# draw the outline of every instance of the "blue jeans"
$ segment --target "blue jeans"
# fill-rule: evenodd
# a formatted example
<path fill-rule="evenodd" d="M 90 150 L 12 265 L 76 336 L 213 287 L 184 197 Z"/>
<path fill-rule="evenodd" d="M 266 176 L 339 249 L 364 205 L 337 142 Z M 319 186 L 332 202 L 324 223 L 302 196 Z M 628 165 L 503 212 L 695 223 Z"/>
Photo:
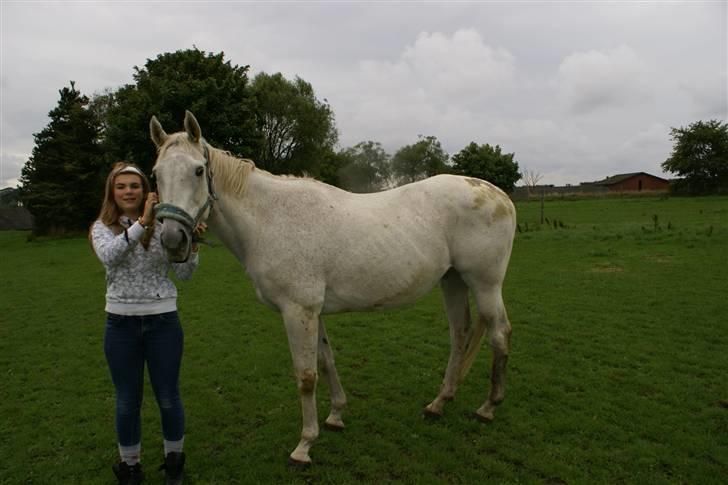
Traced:
<path fill-rule="evenodd" d="M 160 411 L 164 439 L 170 441 L 180 440 L 184 435 L 185 418 L 178 385 L 184 338 L 177 311 L 159 314 L 139 316 L 129 316 L 107 313 L 107 319 L 104 342 L 104 350 L 116 392 L 116 428 L 119 445 L 132 446 L 141 442 L 141 420 L 140 413 L 142 400 L 145 362 L 148 367 L 151 383 Z"/>

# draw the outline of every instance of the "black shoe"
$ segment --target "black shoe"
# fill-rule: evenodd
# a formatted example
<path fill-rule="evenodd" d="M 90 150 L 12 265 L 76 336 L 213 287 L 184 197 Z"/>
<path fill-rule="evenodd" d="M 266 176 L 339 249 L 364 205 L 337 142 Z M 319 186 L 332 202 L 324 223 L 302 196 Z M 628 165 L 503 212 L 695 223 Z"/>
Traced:
<path fill-rule="evenodd" d="M 182 452 L 171 452 L 166 455 L 164 464 L 160 466 L 160 470 L 165 470 L 166 481 L 166 485 L 181 485 L 183 478 L 183 471 L 186 455 Z"/>
<path fill-rule="evenodd" d="M 125 462 L 121 462 L 111 467 L 120 485 L 134 485 L 139 484 L 143 481 L 144 477 L 140 463 L 130 466 Z"/>

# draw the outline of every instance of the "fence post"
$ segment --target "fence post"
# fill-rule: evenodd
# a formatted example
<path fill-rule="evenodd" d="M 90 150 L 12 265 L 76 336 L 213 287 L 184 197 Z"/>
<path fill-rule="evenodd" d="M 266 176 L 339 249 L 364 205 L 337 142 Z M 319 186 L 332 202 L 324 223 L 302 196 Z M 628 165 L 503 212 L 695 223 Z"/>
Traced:
<path fill-rule="evenodd" d="M 541 189 L 541 194 L 540 215 L 541 213 L 540 219 L 540 223 L 544 225 L 544 203 L 545 193 L 545 189 Z"/>

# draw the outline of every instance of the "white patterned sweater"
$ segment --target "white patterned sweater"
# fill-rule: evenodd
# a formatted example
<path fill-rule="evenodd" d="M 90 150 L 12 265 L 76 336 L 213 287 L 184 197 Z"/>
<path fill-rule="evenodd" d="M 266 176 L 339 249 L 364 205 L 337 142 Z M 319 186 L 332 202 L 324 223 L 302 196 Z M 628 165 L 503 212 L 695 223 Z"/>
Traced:
<path fill-rule="evenodd" d="M 171 267 L 179 279 L 184 280 L 190 279 L 199 261 L 198 253 L 192 253 L 188 261 L 184 263 L 170 263 L 160 242 L 161 224 L 157 223 L 153 237 L 147 250 L 140 242 L 145 230 L 138 222 L 132 224 L 123 232 L 117 235 L 101 221 L 97 219 L 92 228 L 92 242 L 94 250 L 106 269 L 106 282 L 107 286 L 105 310 L 110 313 L 125 315 L 152 315 L 176 310 L 177 289 L 168 276 Z M 122 216 L 122 225 L 129 225 L 130 221 Z"/>

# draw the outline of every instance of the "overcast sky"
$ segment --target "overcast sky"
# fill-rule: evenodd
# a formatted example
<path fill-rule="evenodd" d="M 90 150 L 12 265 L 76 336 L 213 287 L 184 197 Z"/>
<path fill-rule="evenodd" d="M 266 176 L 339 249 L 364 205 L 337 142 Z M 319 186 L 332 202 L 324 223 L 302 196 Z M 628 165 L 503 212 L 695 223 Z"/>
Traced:
<path fill-rule="evenodd" d="M 282 72 L 288 79 L 298 75 L 312 84 L 319 99 L 327 99 L 335 112 L 341 148 L 366 140 L 380 141 L 390 154 L 422 135 L 435 135 L 449 154 L 455 154 L 470 142 L 498 144 L 507 152 L 514 152 L 520 168 L 542 174 L 542 183 L 576 184 L 620 173 L 643 171 L 666 177 L 659 166 L 671 152 L 670 129 L 700 120 L 728 118 L 727 19 L 726 2 L 400 2 L 170 2 L 17 2 L 1 0 L 1 187 L 14 186 L 34 144 L 33 135 L 49 124 L 47 113 L 57 105 L 59 90 L 73 80 L 80 91 L 88 96 L 132 82 L 133 68 L 162 53 L 195 47 L 208 52 L 223 52 L 232 64 L 251 66 L 251 74 Z"/>

